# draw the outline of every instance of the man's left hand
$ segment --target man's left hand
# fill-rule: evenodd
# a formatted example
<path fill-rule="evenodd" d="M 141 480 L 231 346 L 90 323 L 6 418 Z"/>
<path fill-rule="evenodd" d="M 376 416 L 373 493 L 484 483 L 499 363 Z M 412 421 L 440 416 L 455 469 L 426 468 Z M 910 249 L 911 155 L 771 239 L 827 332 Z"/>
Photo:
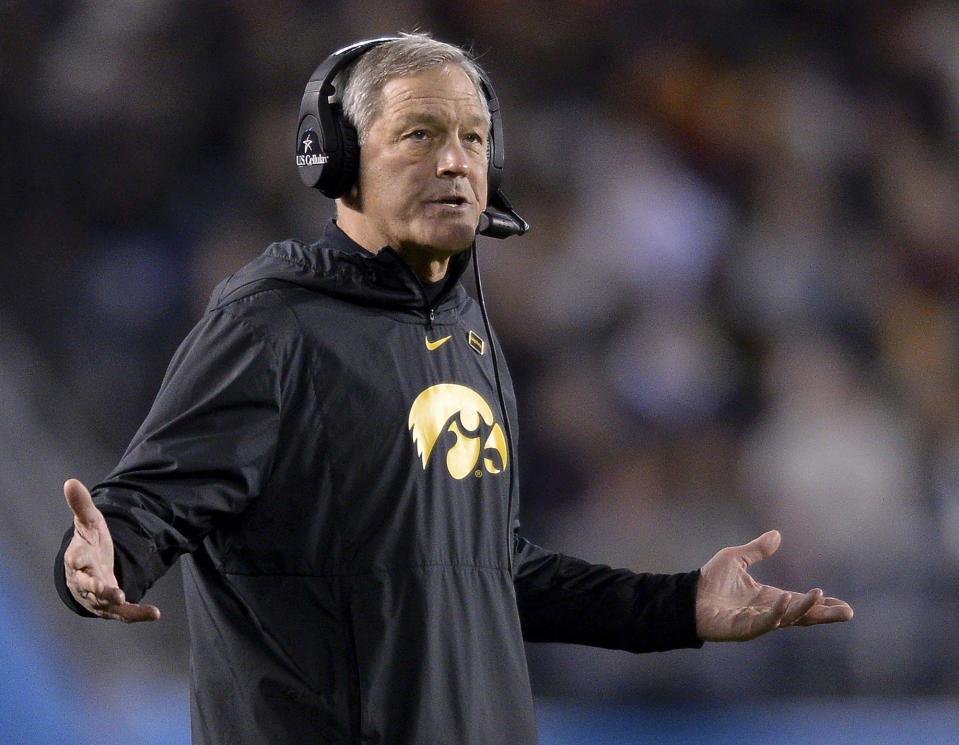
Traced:
<path fill-rule="evenodd" d="M 836 598 L 824 597 L 821 589 L 814 589 L 804 594 L 796 592 L 786 591 L 756 582 L 748 572 L 748 567 L 774 554 L 782 541 L 778 531 L 772 530 L 744 545 L 722 549 L 703 566 L 696 595 L 696 624 L 698 637 L 705 641 L 746 641 L 773 630 L 789 626 L 803 626 L 846 621 L 853 617 L 853 610 L 847 603 Z"/>

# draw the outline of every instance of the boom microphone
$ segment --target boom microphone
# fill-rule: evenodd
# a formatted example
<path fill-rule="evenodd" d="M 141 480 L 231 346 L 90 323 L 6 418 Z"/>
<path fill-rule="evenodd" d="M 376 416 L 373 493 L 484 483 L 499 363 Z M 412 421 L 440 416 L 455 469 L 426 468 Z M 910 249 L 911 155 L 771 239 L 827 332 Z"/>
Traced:
<path fill-rule="evenodd" d="M 491 199 L 487 208 L 481 215 L 477 232 L 482 235 L 495 238 L 504 239 L 512 235 L 522 235 L 529 230 L 529 225 L 512 207 L 511 203 L 502 190 L 497 189 Z"/>

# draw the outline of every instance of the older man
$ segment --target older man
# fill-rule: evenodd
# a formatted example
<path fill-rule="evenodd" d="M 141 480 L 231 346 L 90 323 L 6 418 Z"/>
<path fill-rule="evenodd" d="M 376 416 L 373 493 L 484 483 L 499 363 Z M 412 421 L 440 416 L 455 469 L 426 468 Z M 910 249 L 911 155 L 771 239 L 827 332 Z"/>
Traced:
<path fill-rule="evenodd" d="M 90 494 L 74 479 L 64 489 L 75 519 L 57 563 L 60 596 L 78 613 L 128 621 L 155 620 L 159 609 L 136 601 L 184 553 L 183 570 L 192 645 L 192 710 L 194 743 L 385 743 L 401 745 L 524 745 L 536 743 L 535 722 L 522 640 L 566 641 L 641 652 L 699 646 L 704 640 L 745 639 L 782 626 L 847 620 L 852 609 L 816 590 L 803 595 L 757 585 L 745 570 L 779 545 L 776 532 L 717 554 L 702 570 L 674 575 L 639 574 L 590 564 L 539 548 L 517 535 L 514 391 L 480 308 L 459 282 L 491 195 L 493 98 L 483 75 L 460 50 L 420 34 L 363 44 L 335 81 L 346 124 L 356 128 L 358 156 L 337 193 L 337 216 L 317 244 L 278 243 L 216 288 L 206 313 L 172 360 L 155 404 L 116 470 Z M 301 164 L 329 166 L 333 135 L 301 125 Z"/>

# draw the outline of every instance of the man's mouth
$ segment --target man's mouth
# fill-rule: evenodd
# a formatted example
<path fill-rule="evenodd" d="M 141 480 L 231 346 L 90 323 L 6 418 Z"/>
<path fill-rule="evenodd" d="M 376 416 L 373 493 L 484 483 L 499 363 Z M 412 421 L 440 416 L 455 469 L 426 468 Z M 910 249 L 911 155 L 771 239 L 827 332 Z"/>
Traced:
<path fill-rule="evenodd" d="M 460 206 L 466 204 L 467 202 L 466 198 L 461 196 L 451 196 L 447 197 L 444 197 L 434 200 L 436 203 L 453 206 Z"/>

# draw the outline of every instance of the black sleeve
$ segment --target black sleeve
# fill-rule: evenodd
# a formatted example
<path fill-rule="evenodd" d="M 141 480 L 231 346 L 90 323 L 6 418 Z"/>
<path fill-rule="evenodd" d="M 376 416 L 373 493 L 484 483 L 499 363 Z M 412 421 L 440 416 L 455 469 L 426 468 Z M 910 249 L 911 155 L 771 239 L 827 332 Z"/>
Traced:
<path fill-rule="evenodd" d="M 695 634 L 695 596 L 700 571 L 672 575 L 641 573 L 592 564 L 579 559 L 548 551 L 516 535 L 514 580 L 524 639 L 533 642 L 564 642 L 636 652 L 648 652 L 701 647 L 703 643 Z"/>
<path fill-rule="evenodd" d="M 278 430 L 280 400 L 276 357 L 267 337 L 244 320 L 222 309 L 208 313 L 181 345 L 170 364 L 153 407 L 117 467 L 108 478 L 91 490 L 96 505 L 105 515 L 114 543 L 115 574 L 128 599 L 135 603 L 181 554 L 193 551 L 220 520 L 240 513 L 260 491 L 270 472 Z M 55 580 L 60 597 L 75 612 L 83 611 L 66 588 L 62 557 L 73 532 L 69 529 L 56 559 Z"/>

